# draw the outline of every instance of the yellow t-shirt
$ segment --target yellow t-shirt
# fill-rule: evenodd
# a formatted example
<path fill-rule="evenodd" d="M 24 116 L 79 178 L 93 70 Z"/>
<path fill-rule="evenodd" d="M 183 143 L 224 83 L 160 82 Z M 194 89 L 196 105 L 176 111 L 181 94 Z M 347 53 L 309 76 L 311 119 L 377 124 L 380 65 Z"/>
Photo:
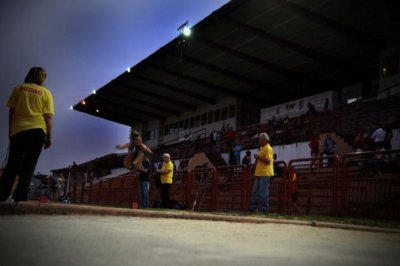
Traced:
<path fill-rule="evenodd" d="M 161 170 L 163 172 L 167 172 L 165 171 L 172 170 L 167 174 L 160 174 L 161 179 L 161 183 L 163 184 L 167 183 L 168 184 L 172 184 L 173 173 L 174 167 L 171 161 L 170 161 L 167 163 L 163 162 L 163 164 Z"/>
<path fill-rule="evenodd" d="M 10 134 L 11 136 L 23 131 L 40 128 L 47 134 L 46 126 L 43 114 L 54 114 L 53 98 L 51 92 L 44 87 L 33 83 L 24 83 L 14 89 L 7 103 L 8 108 L 16 108 L 11 122 L 11 130 Z"/>
<path fill-rule="evenodd" d="M 258 156 L 262 158 L 268 159 L 270 162 L 270 164 L 267 164 L 260 160 L 257 160 L 255 172 L 254 176 L 258 177 L 265 176 L 270 176 L 268 177 L 274 176 L 273 160 L 273 156 L 274 152 L 272 147 L 268 144 L 262 147 L 261 147 L 258 153 Z"/>

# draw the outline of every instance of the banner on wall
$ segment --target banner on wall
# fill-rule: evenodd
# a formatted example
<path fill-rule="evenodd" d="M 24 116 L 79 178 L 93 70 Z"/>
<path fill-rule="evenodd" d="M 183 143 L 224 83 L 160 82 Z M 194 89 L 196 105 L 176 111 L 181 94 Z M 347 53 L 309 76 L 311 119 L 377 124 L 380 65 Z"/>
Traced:
<path fill-rule="evenodd" d="M 191 131 L 189 130 L 182 130 L 178 132 L 178 142 L 180 142 L 188 140 L 192 138 Z"/>
<path fill-rule="evenodd" d="M 332 110 L 333 106 L 334 96 L 334 91 L 330 91 L 323 93 L 299 99 L 285 103 L 261 109 L 260 123 L 266 123 L 274 116 L 276 120 L 288 116 L 289 118 L 293 117 L 297 117 L 308 112 L 308 104 L 310 103 L 315 106 L 316 111 L 320 112 L 326 110 Z"/>

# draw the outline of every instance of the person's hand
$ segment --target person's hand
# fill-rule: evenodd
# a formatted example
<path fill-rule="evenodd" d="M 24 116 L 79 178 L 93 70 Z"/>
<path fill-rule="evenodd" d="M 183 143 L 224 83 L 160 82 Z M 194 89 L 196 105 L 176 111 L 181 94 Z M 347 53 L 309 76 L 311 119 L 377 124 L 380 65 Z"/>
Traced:
<path fill-rule="evenodd" d="M 253 155 L 255 159 L 258 159 L 258 154 L 255 154 Z"/>
<path fill-rule="evenodd" d="M 47 139 L 47 137 L 44 142 L 44 149 L 48 149 L 52 144 L 52 143 L 51 139 Z"/>

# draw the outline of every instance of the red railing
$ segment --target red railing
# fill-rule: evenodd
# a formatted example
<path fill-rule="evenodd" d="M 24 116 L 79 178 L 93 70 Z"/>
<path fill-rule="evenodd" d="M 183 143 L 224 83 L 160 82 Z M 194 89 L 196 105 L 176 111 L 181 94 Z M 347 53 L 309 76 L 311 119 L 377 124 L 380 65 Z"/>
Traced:
<path fill-rule="evenodd" d="M 286 187 L 286 201 L 284 213 L 289 214 L 297 213 L 298 214 L 313 214 L 338 215 L 339 211 L 339 172 L 340 161 L 338 156 L 331 156 L 327 157 L 307 158 L 293 160 L 289 162 L 288 169 L 288 173 Z"/>
<path fill-rule="evenodd" d="M 342 186 L 343 190 L 342 199 L 342 208 L 343 215 L 348 216 L 373 217 L 400 219 L 400 165 L 399 161 L 400 155 L 400 150 L 391 150 L 389 151 L 368 152 L 360 153 L 352 153 L 344 155 L 342 160 L 343 164 L 342 171 Z"/>
<path fill-rule="evenodd" d="M 337 156 L 299 159 L 290 161 L 287 165 L 284 161 L 275 162 L 275 168 L 276 176 L 271 179 L 269 190 L 270 212 L 286 214 L 297 214 L 306 215 L 313 214 L 337 216 L 342 215 L 350 216 L 389 217 L 400 218 L 400 150 L 390 151 L 359 153 L 353 153 L 343 156 L 342 160 Z M 178 171 L 174 173 L 174 181 L 170 190 L 170 197 L 173 201 L 186 203 L 187 209 L 199 211 L 245 211 L 249 208 L 253 183 L 254 166 L 228 166 L 224 167 L 196 169 L 192 171 Z M 87 182 L 69 182 L 69 195 L 71 202 L 88 204 L 122 206 L 128 207 L 133 202 L 140 202 L 138 179 L 132 175 L 126 175 L 111 179 Z M 151 183 L 150 198 L 151 203 L 160 199 L 159 190 Z M 374 169 L 378 169 L 376 173 L 368 172 Z"/>

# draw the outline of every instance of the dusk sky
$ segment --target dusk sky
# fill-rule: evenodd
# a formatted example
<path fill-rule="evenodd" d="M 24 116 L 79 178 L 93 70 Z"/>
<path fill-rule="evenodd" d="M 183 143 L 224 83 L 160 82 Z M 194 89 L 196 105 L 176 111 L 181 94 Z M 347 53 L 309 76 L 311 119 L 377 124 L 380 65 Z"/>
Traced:
<path fill-rule="evenodd" d="M 40 66 L 47 70 L 48 77 L 44 85 L 53 92 L 55 108 L 53 135 L 53 146 L 48 150 L 43 151 L 35 171 L 47 174 L 53 169 L 65 167 L 74 161 L 81 163 L 114 152 L 121 152 L 114 149 L 115 144 L 128 142 L 129 128 L 116 123 L 75 111 L 71 111 L 69 107 L 89 95 L 93 89 L 98 89 L 130 67 L 141 61 L 177 36 L 177 28 L 187 20 L 192 26 L 229 1 L 227 0 L 89 0 L 72 0 L 68 1 L 56 0 L 2 0 L 0 4 L 0 74 L 0 119 L 2 125 L 0 129 L 0 167 L 4 167 L 8 144 L 8 110 L 6 103 L 13 88 L 23 81 L 29 69 L 33 66 Z"/>

